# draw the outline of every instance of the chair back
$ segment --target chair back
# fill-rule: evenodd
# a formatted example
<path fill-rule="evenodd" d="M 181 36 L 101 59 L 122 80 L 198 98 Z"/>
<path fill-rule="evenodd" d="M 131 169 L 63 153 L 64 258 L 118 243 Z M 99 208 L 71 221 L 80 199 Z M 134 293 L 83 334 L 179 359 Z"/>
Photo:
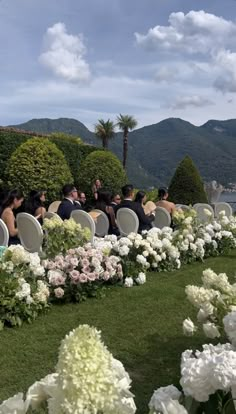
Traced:
<path fill-rule="evenodd" d="M 44 220 L 45 218 L 50 219 L 54 217 L 56 217 L 62 221 L 62 220 L 58 214 L 54 212 L 50 211 L 47 211 L 44 216 Z"/>
<path fill-rule="evenodd" d="M 192 208 L 190 206 L 182 204 L 179 204 L 178 207 L 177 206 L 176 204 L 177 209 L 178 208 L 179 208 L 183 211 L 188 211 Z"/>
<path fill-rule="evenodd" d="M 57 212 L 57 211 L 59 207 L 59 206 L 61 203 L 61 201 L 55 201 L 51 203 L 48 208 L 48 212 L 58 213 Z"/>
<path fill-rule="evenodd" d="M 117 217 L 117 225 L 119 229 L 121 235 L 127 236 L 129 234 L 133 232 L 137 234 L 139 226 L 139 221 L 138 217 L 134 211 L 128 208 L 122 207 L 123 208 L 118 209 L 116 219 Z"/>
<path fill-rule="evenodd" d="M 95 228 L 96 228 L 95 232 L 96 236 L 101 237 L 103 237 L 108 234 L 109 226 L 109 220 L 106 214 L 102 211 L 98 209 L 95 209 L 91 211 L 94 212 L 99 213 L 95 221 Z"/>
<path fill-rule="evenodd" d="M 164 227 L 169 227 L 171 224 L 171 217 L 169 213 L 165 208 L 161 207 L 157 207 L 156 210 L 155 218 L 154 222 L 154 226 L 159 228 L 161 229 Z"/>
<path fill-rule="evenodd" d="M 90 215 L 86 212 L 82 210 L 73 210 L 71 214 L 71 218 L 77 223 L 81 225 L 82 228 L 87 228 L 90 230 L 91 234 L 91 236 L 90 241 L 93 242 L 93 240 L 95 233 L 95 225 L 94 221 Z"/>
<path fill-rule="evenodd" d="M 214 204 L 215 214 L 216 218 L 219 218 L 220 212 L 224 211 L 226 216 L 228 217 L 232 216 L 232 208 L 229 203 L 223 202 L 218 202 Z"/>
<path fill-rule="evenodd" d="M 195 211 L 196 211 L 198 220 L 202 223 L 205 223 L 209 221 L 209 216 L 206 212 L 206 210 L 210 212 L 213 219 L 214 217 L 214 211 L 210 204 L 202 203 L 197 203 L 196 205 L 195 203 L 193 207 Z"/>
<path fill-rule="evenodd" d="M 16 218 L 17 225 L 18 231 L 18 235 L 20 239 L 22 245 L 28 252 L 32 253 L 36 252 L 40 253 L 42 249 L 43 237 L 43 232 L 41 226 L 35 217 L 27 213 L 19 213 Z"/>
<path fill-rule="evenodd" d="M 8 246 L 9 238 L 9 232 L 7 227 L 5 223 L 1 218 L 0 220 L 0 246 Z"/>

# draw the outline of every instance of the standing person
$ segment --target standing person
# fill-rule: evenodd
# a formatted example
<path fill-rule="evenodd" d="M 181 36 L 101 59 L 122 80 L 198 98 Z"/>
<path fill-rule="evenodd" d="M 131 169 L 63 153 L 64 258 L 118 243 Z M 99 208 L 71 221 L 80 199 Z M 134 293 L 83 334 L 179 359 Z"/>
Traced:
<path fill-rule="evenodd" d="M 95 201 L 96 200 L 98 199 L 98 190 L 100 190 L 102 186 L 101 181 L 98 179 L 96 179 L 92 187 L 92 190 Z"/>
<path fill-rule="evenodd" d="M 160 188 L 158 192 L 159 201 L 156 204 L 157 207 L 161 207 L 167 210 L 171 216 L 172 216 L 176 209 L 175 203 L 167 201 L 168 197 L 168 189 L 164 187 L 162 188 Z"/>
<path fill-rule="evenodd" d="M 95 207 L 100 210 L 104 212 L 108 218 L 109 222 L 109 227 L 108 234 L 112 234 L 119 235 L 119 231 L 116 222 L 115 218 L 115 214 L 113 208 L 110 204 L 111 204 L 111 193 L 108 191 L 103 190 L 99 190 L 98 193 L 98 199 L 97 199 Z"/>
<path fill-rule="evenodd" d="M 43 224 L 43 220 L 46 212 L 46 207 L 45 209 L 44 205 L 46 198 L 46 192 L 44 191 L 40 191 L 32 190 L 29 195 L 29 198 L 26 203 L 25 210 L 28 213 L 32 215 L 38 220 L 41 225 Z"/>
<path fill-rule="evenodd" d="M 132 210 L 137 214 L 139 221 L 139 228 L 138 230 L 140 234 L 143 230 L 148 230 L 152 228 L 152 224 L 151 224 L 155 217 L 154 213 L 150 215 L 145 215 L 144 209 L 143 209 L 142 205 L 138 202 L 133 201 L 134 195 L 134 188 L 132 184 L 128 184 L 122 187 L 122 193 L 124 198 L 122 202 L 117 206 L 115 210 L 116 212 L 121 208 L 128 208 Z"/>
<path fill-rule="evenodd" d="M 8 193 L 8 194 L 6 198 L 3 202 L 1 208 L 1 218 L 5 223 L 8 229 L 9 233 L 9 245 L 14 244 L 20 244 L 20 241 L 18 237 L 18 229 L 16 228 L 15 217 L 13 211 L 14 210 L 18 209 L 21 205 L 24 199 L 23 194 L 20 190 L 13 190 Z"/>
<path fill-rule="evenodd" d="M 75 201 L 78 199 L 78 194 L 77 190 L 73 184 L 65 184 L 62 189 L 63 197 L 64 197 L 58 208 L 57 213 L 61 218 L 62 220 L 69 219 L 72 211 L 77 209 L 82 210 L 81 206 Z"/>

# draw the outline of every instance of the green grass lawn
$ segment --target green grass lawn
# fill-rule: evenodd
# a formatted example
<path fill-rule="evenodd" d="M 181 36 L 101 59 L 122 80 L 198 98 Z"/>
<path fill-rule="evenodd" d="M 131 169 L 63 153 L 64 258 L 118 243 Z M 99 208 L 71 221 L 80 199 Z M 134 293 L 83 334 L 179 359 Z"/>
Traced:
<path fill-rule="evenodd" d="M 53 371 L 57 360 L 57 352 L 61 339 L 73 328 L 85 323 L 101 329 L 103 338 L 105 343 L 116 358 L 120 359 L 129 373 L 133 381 L 132 389 L 136 396 L 137 413 L 142 414 L 148 412 L 147 405 L 154 389 L 173 383 L 177 385 L 180 373 L 180 356 L 182 351 L 188 348 L 196 348 L 206 341 L 200 331 L 194 338 L 185 338 L 182 333 L 182 322 L 187 316 L 194 317 L 195 311 L 185 298 L 184 288 L 188 284 L 199 284 L 202 270 L 210 267 L 217 272 L 226 272 L 232 279 L 236 274 L 236 251 L 227 256 L 209 259 L 202 263 L 196 263 L 188 265 L 177 271 L 169 273 L 150 273 L 146 284 L 139 287 L 129 288 L 113 287 L 106 292 L 105 299 L 90 299 L 80 304 L 54 305 L 47 315 L 42 315 L 31 325 L 24 324 L 21 328 L 6 329 L 0 333 L 0 399 L 5 399 L 20 391 L 24 391 L 35 381 Z"/>

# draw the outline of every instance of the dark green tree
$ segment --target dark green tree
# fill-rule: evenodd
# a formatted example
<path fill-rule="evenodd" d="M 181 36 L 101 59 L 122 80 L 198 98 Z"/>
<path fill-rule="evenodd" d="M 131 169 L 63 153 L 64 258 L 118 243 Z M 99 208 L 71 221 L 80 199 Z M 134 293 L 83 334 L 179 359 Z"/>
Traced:
<path fill-rule="evenodd" d="M 119 128 L 119 129 L 123 131 L 123 164 L 124 170 L 126 167 L 127 158 L 128 148 L 128 135 L 129 131 L 133 130 L 137 125 L 137 121 L 136 120 L 133 116 L 127 115 L 122 115 L 120 114 L 117 118 L 117 124 Z"/>
<path fill-rule="evenodd" d="M 92 196 L 92 185 L 97 178 L 102 182 L 102 187 L 114 192 L 118 191 L 119 192 L 121 191 L 121 187 L 127 182 L 126 174 L 119 160 L 112 152 L 108 151 L 104 151 L 95 151 L 88 155 L 85 160 L 81 163 L 79 175 L 78 179 L 79 183 L 79 188 L 84 191 L 89 198 L 93 197 Z"/>
<path fill-rule="evenodd" d="M 98 138 L 102 140 L 102 145 L 104 149 L 107 149 L 108 147 L 108 143 L 109 139 L 113 138 L 115 133 L 115 126 L 113 122 L 109 118 L 106 122 L 102 119 L 101 118 L 95 126 L 95 133 Z"/>
<path fill-rule="evenodd" d="M 62 152 L 58 149 L 56 145 L 45 138 L 34 138 L 28 140 L 19 146 L 14 152 L 8 162 L 7 170 L 8 184 L 10 188 L 20 188 L 26 196 L 31 190 L 47 190 L 47 201 L 50 202 L 59 199 L 62 186 L 66 183 L 72 183 L 73 179 L 68 165 Z"/>
<path fill-rule="evenodd" d="M 203 182 L 198 171 L 190 157 L 186 156 L 179 164 L 172 179 L 170 183 L 169 190 L 169 199 L 174 202 L 180 204 L 192 205 L 196 203 L 207 203 L 207 197 L 204 188 Z"/>

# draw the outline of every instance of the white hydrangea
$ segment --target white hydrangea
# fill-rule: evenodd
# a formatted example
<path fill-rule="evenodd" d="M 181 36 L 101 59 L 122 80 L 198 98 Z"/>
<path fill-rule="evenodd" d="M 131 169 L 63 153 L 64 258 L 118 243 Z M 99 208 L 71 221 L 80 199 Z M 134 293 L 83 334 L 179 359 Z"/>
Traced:
<path fill-rule="evenodd" d="M 220 337 L 220 333 L 217 327 L 214 323 L 208 322 L 203 324 L 203 330 L 206 337 L 213 339 L 217 337 Z"/>
<path fill-rule="evenodd" d="M 154 391 L 149 403 L 149 407 L 151 411 L 151 413 L 161 413 L 163 412 L 162 403 L 167 403 L 172 400 L 177 400 L 181 397 L 181 393 L 174 385 L 170 385 L 165 387 L 161 387 Z"/>
<path fill-rule="evenodd" d="M 134 283 L 133 280 L 133 278 L 131 277 L 126 277 L 124 282 L 124 286 L 127 287 L 132 287 Z"/>
<path fill-rule="evenodd" d="M 231 389 L 231 384 L 235 384 L 236 378 L 236 353 L 230 344 L 219 344 L 215 346 L 211 344 L 207 345 L 203 345 L 203 352 L 198 351 L 194 353 L 190 350 L 186 350 L 182 355 L 181 368 L 181 378 L 180 383 L 186 396 L 191 396 L 196 400 L 202 402 L 208 401 L 210 395 L 215 393 L 218 389 L 227 392 Z"/>
<path fill-rule="evenodd" d="M 188 336 L 192 336 L 197 329 L 196 327 L 190 318 L 188 318 L 183 321 L 183 331 L 184 335 Z"/>
<path fill-rule="evenodd" d="M 145 273 L 141 272 L 138 274 L 138 276 L 135 280 L 137 284 L 141 285 L 145 283 L 146 281 L 146 277 Z"/>
<path fill-rule="evenodd" d="M 29 406 L 29 402 L 28 401 L 24 401 L 23 394 L 24 393 L 19 393 L 14 396 L 2 402 L 2 404 L 0 406 L 0 414 L 26 414 L 27 411 Z"/>
<path fill-rule="evenodd" d="M 233 311 L 229 313 L 223 318 L 223 323 L 226 334 L 233 345 L 234 346 L 236 346 L 236 311 Z"/>
<path fill-rule="evenodd" d="M 109 414 L 113 412 L 117 414 L 134 414 L 135 410 L 127 404 L 126 398 L 132 398 L 132 394 L 129 392 L 130 382 L 125 374 L 123 384 L 120 375 L 120 365 L 118 370 L 114 369 L 114 363 L 113 358 L 101 340 L 100 334 L 97 330 L 86 325 L 82 325 L 73 331 L 62 341 L 59 354 L 59 358 L 57 366 L 58 378 L 58 383 L 63 397 L 61 405 L 61 412 L 83 414 L 91 412 L 95 413 L 100 412 L 104 414 Z"/>

